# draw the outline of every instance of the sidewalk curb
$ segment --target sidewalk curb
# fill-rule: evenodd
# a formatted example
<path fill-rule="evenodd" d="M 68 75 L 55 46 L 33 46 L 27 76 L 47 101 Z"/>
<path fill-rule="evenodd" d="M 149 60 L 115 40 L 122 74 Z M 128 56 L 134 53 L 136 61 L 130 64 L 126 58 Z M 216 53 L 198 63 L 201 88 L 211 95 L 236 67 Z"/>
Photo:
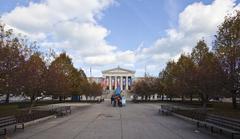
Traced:
<path fill-rule="evenodd" d="M 24 123 L 24 127 L 27 127 L 41 122 L 51 119 L 56 118 L 56 116 L 54 115 L 50 115 L 52 116 L 49 116 L 38 119 Z"/>

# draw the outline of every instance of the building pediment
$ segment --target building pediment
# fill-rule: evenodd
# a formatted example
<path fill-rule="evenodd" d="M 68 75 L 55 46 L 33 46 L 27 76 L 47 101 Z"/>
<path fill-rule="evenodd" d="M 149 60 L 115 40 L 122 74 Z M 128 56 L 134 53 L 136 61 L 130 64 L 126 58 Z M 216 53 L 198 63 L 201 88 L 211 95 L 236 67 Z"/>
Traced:
<path fill-rule="evenodd" d="M 135 71 L 130 70 L 118 67 L 116 68 L 115 68 L 107 70 L 102 71 L 102 74 L 135 74 Z"/>

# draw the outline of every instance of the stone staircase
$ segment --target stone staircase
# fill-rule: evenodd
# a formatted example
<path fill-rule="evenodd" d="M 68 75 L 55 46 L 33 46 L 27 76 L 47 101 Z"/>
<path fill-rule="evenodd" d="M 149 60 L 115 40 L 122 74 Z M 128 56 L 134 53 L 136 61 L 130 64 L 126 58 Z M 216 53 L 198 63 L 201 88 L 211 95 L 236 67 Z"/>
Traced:
<path fill-rule="evenodd" d="M 102 97 L 105 99 L 111 99 L 111 97 L 114 92 L 115 91 L 108 91 L 110 90 L 103 92 Z M 124 94 L 126 98 L 130 98 L 130 96 L 133 95 L 127 92 L 124 92 Z"/>

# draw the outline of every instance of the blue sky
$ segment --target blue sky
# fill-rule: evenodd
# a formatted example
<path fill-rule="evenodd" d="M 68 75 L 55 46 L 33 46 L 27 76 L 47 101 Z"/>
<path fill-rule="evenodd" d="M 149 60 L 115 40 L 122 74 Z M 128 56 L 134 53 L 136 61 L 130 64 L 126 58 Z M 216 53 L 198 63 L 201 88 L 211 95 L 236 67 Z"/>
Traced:
<path fill-rule="evenodd" d="M 178 14 L 188 5 L 197 1 L 191 0 L 180 0 L 182 1 L 176 0 L 121 0 L 117 6 L 110 7 L 105 13 L 104 11 L 104 16 L 102 20 L 100 20 L 100 24 L 102 24 L 106 27 L 111 30 L 111 35 L 108 36 L 107 39 L 110 43 L 116 44 L 120 46 L 122 50 L 132 49 L 133 50 L 137 48 L 143 41 L 145 45 L 150 45 L 158 38 L 165 35 L 165 30 L 170 27 L 176 27 L 178 23 L 177 24 L 178 18 Z M 211 0 L 206 0 L 202 3 L 207 3 L 211 2 Z"/>
<path fill-rule="evenodd" d="M 64 50 L 70 55 L 73 60 L 74 64 L 77 68 L 83 68 L 88 75 L 91 66 L 94 76 L 101 76 L 101 71 L 118 65 L 125 68 L 136 70 L 136 76 L 143 76 L 145 67 L 150 75 L 157 76 L 160 71 L 165 67 L 165 63 L 170 60 L 177 60 L 181 53 L 189 53 L 199 39 L 205 38 L 210 48 L 211 46 L 213 37 L 216 32 L 218 26 L 223 20 L 226 15 L 239 8 L 239 0 L 171 0 L 70 0 L 0 0 L 0 8 L 1 22 L 3 22 L 10 28 L 14 28 L 15 31 L 27 35 L 30 39 L 38 41 L 40 46 L 46 50 L 49 48 L 53 49 L 58 53 Z"/>

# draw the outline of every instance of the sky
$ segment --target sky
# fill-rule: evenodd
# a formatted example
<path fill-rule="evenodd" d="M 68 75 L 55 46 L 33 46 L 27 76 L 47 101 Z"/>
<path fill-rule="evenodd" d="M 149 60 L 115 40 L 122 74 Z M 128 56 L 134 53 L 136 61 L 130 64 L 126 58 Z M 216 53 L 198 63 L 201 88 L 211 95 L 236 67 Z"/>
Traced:
<path fill-rule="evenodd" d="M 5 23 L 8 28 L 13 28 L 16 33 L 20 33 L 27 36 L 31 41 L 37 41 L 40 47 L 45 51 L 51 48 L 58 53 L 65 51 L 72 59 L 75 67 L 84 69 L 85 73 L 90 76 L 90 66 L 92 70 L 92 76 L 101 76 L 101 71 L 118 66 L 136 71 L 136 77 L 144 76 L 145 71 L 152 76 L 158 76 L 159 72 L 163 70 L 169 60 L 177 60 L 182 53 L 188 54 L 200 39 L 204 39 L 210 48 L 214 39 L 218 26 L 223 22 L 225 16 L 232 13 L 236 10 L 240 9 L 240 0 L 144 0 L 0 0 L 0 22 Z"/>

